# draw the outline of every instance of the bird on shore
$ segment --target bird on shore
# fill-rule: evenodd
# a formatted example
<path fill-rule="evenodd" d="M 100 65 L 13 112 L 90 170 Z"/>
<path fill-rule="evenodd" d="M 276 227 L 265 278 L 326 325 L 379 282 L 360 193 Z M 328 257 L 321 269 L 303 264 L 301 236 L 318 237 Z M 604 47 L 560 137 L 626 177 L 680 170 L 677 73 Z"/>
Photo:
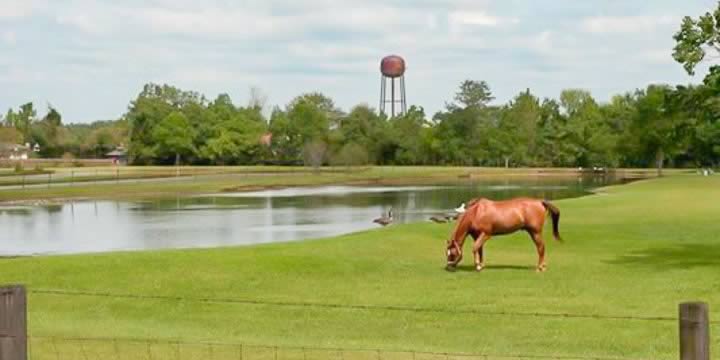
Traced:
<path fill-rule="evenodd" d="M 373 220 L 373 223 L 376 223 L 380 225 L 385 226 L 390 225 L 393 221 L 393 216 L 392 209 L 391 207 L 388 211 L 387 215 L 383 215 L 379 218 Z"/>
<path fill-rule="evenodd" d="M 461 203 L 461 204 L 457 209 L 456 207 L 455 211 L 457 214 L 461 214 L 465 212 L 466 211 L 465 207 L 466 205 L 465 203 Z"/>
<path fill-rule="evenodd" d="M 447 216 L 448 215 L 438 215 L 430 217 L 430 221 L 434 222 L 435 223 L 447 223 L 449 220 Z"/>

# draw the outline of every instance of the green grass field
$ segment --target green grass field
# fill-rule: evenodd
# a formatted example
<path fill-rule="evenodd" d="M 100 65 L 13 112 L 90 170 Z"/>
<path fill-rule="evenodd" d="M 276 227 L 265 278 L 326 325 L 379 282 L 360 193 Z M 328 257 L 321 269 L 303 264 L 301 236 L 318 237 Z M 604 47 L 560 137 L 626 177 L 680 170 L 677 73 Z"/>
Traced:
<path fill-rule="evenodd" d="M 548 273 L 534 273 L 535 249 L 526 234 L 491 239 L 486 250 L 487 269 L 481 273 L 473 272 L 469 253 L 458 272 L 444 271 L 444 244 L 451 226 L 425 223 L 397 226 L 328 239 L 282 244 L 232 248 L 7 259 L 0 261 L 0 283 L 25 283 L 29 289 L 29 326 L 34 359 L 109 358 L 169 359 L 238 358 L 237 347 L 183 345 L 180 357 L 172 344 L 134 345 L 128 343 L 51 341 L 41 337 L 82 337 L 139 338 L 281 346 L 279 359 L 302 359 L 302 353 L 284 347 L 349 348 L 487 354 L 490 359 L 519 354 L 554 357 L 677 359 L 677 305 L 684 300 L 701 300 L 710 302 L 714 353 L 720 352 L 720 221 L 720 177 L 674 176 L 602 189 L 598 195 L 556 202 L 562 211 L 561 231 L 566 243 L 548 242 Z M 331 359 L 378 359 L 377 353 L 320 351 L 306 358 Z M 158 296 L 154 298 L 77 296 L 42 293 L 43 289 Z M 275 359 L 273 351 L 256 348 L 243 359 Z M 382 353 L 382 359 L 411 359 L 411 353 Z M 624 317 L 660 317 L 672 320 L 618 319 Z M 219 302 L 195 301 L 202 298 L 227 299 Z M 547 314 L 587 315 L 591 317 L 551 316 Z M 454 358 L 418 354 L 417 358 Z M 301 304 L 327 304 L 335 306 L 305 306 Z"/>

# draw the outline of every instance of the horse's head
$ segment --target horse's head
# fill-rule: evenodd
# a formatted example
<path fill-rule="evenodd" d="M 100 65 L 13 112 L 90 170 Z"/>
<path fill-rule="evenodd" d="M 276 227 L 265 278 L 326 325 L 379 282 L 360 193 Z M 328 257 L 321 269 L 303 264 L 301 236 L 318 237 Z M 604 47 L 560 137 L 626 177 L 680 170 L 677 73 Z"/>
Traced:
<path fill-rule="evenodd" d="M 455 241 L 451 239 L 448 243 L 446 251 L 447 263 L 447 268 L 455 268 L 459 264 L 462 259 L 462 249 L 459 244 Z"/>

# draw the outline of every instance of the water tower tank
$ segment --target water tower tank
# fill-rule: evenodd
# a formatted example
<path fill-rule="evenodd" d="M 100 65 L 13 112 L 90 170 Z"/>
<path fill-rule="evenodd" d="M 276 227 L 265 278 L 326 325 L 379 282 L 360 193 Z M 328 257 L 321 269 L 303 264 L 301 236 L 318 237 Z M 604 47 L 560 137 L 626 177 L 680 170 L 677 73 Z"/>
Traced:
<path fill-rule="evenodd" d="M 392 78 L 397 78 L 403 76 L 405 71 L 405 62 L 403 58 L 397 55 L 390 55 L 385 57 L 381 60 L 381 64 L 380 69 L 382 74 L 387 77 Z"/>

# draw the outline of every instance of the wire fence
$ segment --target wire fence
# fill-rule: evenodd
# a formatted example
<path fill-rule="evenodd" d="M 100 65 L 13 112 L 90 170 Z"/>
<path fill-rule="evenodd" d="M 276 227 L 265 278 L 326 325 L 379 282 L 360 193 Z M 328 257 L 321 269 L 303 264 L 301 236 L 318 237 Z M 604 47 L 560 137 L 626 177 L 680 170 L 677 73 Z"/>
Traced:
<path fill-rule="evenodd" d="M 345 348 L 259 345 L 228 342 L 211 342 L 159 339 L 137 338 L 67 337 L 45 336 L 30 336 L 28 340 L 30 360 L 61 360 L 65 359 L 90 360 L 110 360 L 133 359 L 158 360 L 323 360 L 461 360 L 543 359 L 572 360 L 641 360 L 641 358 L 611 357 L 588 355 L 499 353 L 468 353 L 434 352 L 358 348 Z"/>
<path fill-rule="evenodd" d="M 368 167 L 357 167 L 353 168 L 341 167 L 325 167 L 319 170 L 304 167 L 290 166 L 285 167 L 241 166 L 215 166 L 197 167 L 193 166 L 167 167 L 138 167 L 109 166 L 84 169 L 80 168 L 49 171 L 39 169 L 18 173 L 9 170 L 0 172 L 0 187 L 28 188 L 98 184 L 128 183 L 161 179 L 165 180 L 188 181 L 212 178 L 221 178 L 244 176 L 267 176 L 290 173 L 347 173 L 366 171 Z"/>
<path fill-rule="evenodd" d="M 639 360 L 644 358 L 623 357 L 591 354 L 569 354 L 550 347 L 548 353 L 467 353 L 361 348 L 343 348 L 253 344 L 228 341 L 192 341 L 184 339 L 92 337 L 35 336 L 28 337 L 30 359 L 78 359 L 82 360 L 101 359 L 193 360 L 197 359 L 218 360 L 230 359 L 249 360 L 403 360 L 407 359 L 446 360 L 473 359 L 493 360 L 499 359 L 622 360 Z M 677 317 L 612 315 L 596 314 L 491 311 L 476 309 L 465 309 L 384 305 L 364 305 L 261 300 L 232 298 L 172 296 L 58 289 L 39 289 L 28 289 L 28 293 L 36 296 L 105 298 L 114 300 L 143 301 L 167 301 L 310 308 L 317 308 L 344 311 L 387 311 L 460 314 L 480 317 L 485 316 L 537 317 L 582 320 L 659 322 L 665 324 L 678 322 Z M 720 324 L 716 321 L 710 323 L 716 325 Z"/>
<path fill-rule="evenodd" d="M 93 297 L 134 300 L 152 300 L 194 302 L 231 304 L 290 307 L 319 308 L 346 310 L 385 311 L 394 311 L 428 313 L 455 314 L 491 316 L 534 317 L 597 320 L 636 321 L 678 322 L 676 317 L 645 315 L 620 315 L 568 313 L 532 312 L 496 311 L 490 310 L 459 308 L 421 307 L 394 305 L 384 305 L 324 303 L 262 300 L 254 299 L 173 296 L 136 294 L 89 291 L 51 289 L 30 289 L 28 293 L 42 295 L 57 296 Z M 710 321 L 714 325 L 720 325 L 720 321 Z"/>

